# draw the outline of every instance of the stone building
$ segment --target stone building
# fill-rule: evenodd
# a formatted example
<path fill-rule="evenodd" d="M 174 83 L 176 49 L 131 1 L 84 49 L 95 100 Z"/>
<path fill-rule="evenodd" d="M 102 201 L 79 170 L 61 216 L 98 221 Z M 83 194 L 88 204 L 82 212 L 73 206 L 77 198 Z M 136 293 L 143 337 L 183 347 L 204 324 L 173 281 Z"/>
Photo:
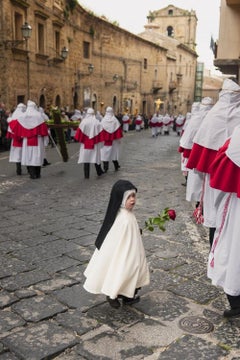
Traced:
<path fill-rule="evenodd" d="M 191 110 L 191 105 L 193 101 L 197 60 L 197 56 L 195 49 L 197 18 L 194 10 L 189 11 L 178 8 L 172 5 L 170 5 L 160 10 L 150 12 L 148 16 L 148 23 L 145 27 L 145 30 L 140 36 L 164 47 L 167 49 L 166 58 L 166 68 L 168 89 L 162 92 L 162 97 L 165 103 L 164 110 L 173 113 L 179 112 L 184 113 Z"/>
<path fill-rule="evenodd" d="M 219 38 L 217 43 L 213 44 L 215 48 L 215 56 L 214 65 L 218 67 L 221 72 L 225 74 L 234 75 L 237 79 L 239 84 L 240 78 L 240 0 L 221 0 L 220 13 Z"/>
<path fill-rule="evenodd" d="M 0 68 L 1 72 L 0 91 L 0 101 L 5 103 L 10 110 L 20 102 L 26 102 L 29 98 L 48 110 L 51 105 L 62 107 L 70 110 L 91 106 L 96 110 L 103 111 L 106 106 L 113 106 L 115 112 L 121 112 L 128 111 L 134 114 L 139 112 L 149 114 L 153 113 L 161 101 L 163 109 L 173 112 L 187 112 L 194 98 L 194 81 L 197 55 L 195 51 L 195 41 L 196 19 L 194 12 L 186 12 L 174 7 L 164 8 L 166 20 L 164 27 L 158 31 L 159 40 L 152 38 L 145 34 L 135 35 L 111 23 L 105 19 L 95 16 L 78 4 L 77 0 L 8 0 L 0 2 Z M 31 37 L 23 39 L 22 34 L 22 26 L 25 22 L 32 27 Z M 154 25 L 155 19 L 151 18 L 145 32 L 151 32 L 150 25 Z M 178 15 L 178 19 L 174 19 L 175 11 Z M 173 26 L 173 30 L 170 34 L 169 26 Z M 162 15 L 160 10 L 157 15 Z M 161 34 L 162 30 L 166 35 Z"/>

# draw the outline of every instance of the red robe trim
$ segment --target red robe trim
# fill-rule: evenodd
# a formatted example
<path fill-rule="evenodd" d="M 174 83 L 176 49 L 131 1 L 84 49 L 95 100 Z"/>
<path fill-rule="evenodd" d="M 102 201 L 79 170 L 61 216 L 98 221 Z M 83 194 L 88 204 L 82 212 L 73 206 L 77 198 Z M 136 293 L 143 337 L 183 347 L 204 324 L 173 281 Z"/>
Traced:
<path fill-rule="evenodd" d="M 163 126 L 167 126 L 171 125 L 172 121 L 170 120 L 169 122 L 165 123 L 163 123 Z"/>
<path fill-rule="evenodd" d="M 30 146 L 38 146 L 38 136 L 48 136 L 48 128 L 45 122 L 42 123 L 34 128 L 30 129 L 27 129 L 22 126 L 18 121 L 19 120 L 13 120 L 9 123 L 9 127 L 11 128 L 13 140 L 13 145 L 17 147 L 21 147 L 23 145 L 20 145 L 22 141 L 23 138 L 27 138 L 27 145 Z"/>
<path fill-rule="evenodd" d="M 104 142 L 103 130 L 98 134 L 95 137 L 91 138 L 90 138 L 82 132 L 80 128 L 77 129 L 74 139 L 75 138 L 79 143 L 83 143 L 85 149 L 93 150 L 95 145 L 101 142 Z"/>
<path fill-rule="evenodd" d="M 158 127 L 159 126 L 158 123 L 154 123 L 150 121 L 149 125 L 151 126 L 149 127 Z"/>
<path fill-rule="evenodd" d="M 229 138 L 225 143 L 219 150 L 210 168 L 210 186 L 214 188 L 218 189 L 224 192 L 236 193 L 240 199 L 240 168 L 229 159 L 226 154 L 230 140 Z"/>
<path fill-rule="evenodd" d="M 8 139 L 12 139 L 12 145 L 15 147 L 22 147 L 23 139 L 18 137 L 14 136 L 14 134 L 10 132 L 7 132 L 6 137 Z"/>
<path fill-rule="evenodd" d="M 209 169 L 215 158 L 217 153 L 217 150 L 213 150 L 208 148 L 206 148 L 198 144 L 194 143 L 189 157 L 187 162 L 186 167 L 190 169 L 196 169 L 200 172 L 207 173 L 209 173 Z"/>
<path fill-rule="evenodd" d="M 142 124 L 142 120 L 135 120 L 135 124 L 137 125 L 141 125 Z"/>
<path fill-rule="evenodd" d="M 186 149 L 180 146 L 179 145 L 178 152 L 181 153 L 182 153 L 183 157 L 188 159 L 189 158 L 191 153 L 191 149 Z"/>
<path fill-rule="evenodd" d="M 105 146 L 112 146 L 112 142 L 115 140 L 121 139 L 123 137 L 122 130 L 120 127 L 115 131 L 116 132 L 110 133 L 103 129 L 104 145 Z"/>

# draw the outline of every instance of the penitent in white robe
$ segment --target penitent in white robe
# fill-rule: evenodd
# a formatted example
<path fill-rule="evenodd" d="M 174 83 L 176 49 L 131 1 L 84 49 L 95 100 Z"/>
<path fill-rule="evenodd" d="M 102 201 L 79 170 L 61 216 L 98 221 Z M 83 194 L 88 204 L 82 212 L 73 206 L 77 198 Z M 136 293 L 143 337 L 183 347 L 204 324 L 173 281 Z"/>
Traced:
<path fill-rule="evenodd" d="M 83 286 L 88 292 L 96 294 L 104 294 L 114 299 L 119 295 L 123 295 L 130 298 L 134 297 L 135 289 L 149 284 L 149 271 L 141 236 L 136 218 L 133 212 L 121 207 L 119 212 L 100 249 L 96 249 L 84 273 L 86 280 Z"/>
<path fill-rule="evenodd" d="M 221 286 L 227 294 L 234 296 L 240 296 L 240 264 L 239 260 L 240 244 L 239 240 L 240 226 L 239 218 L 240 220 L 240 201 L 235 193 L 225 193 L 221 192 L 218 197 L 217 228 L 215 232 L 213 244 L 209 257 L 208 266 L 208 277 L 212 280 L 212 284 L 215 285 Z"/>

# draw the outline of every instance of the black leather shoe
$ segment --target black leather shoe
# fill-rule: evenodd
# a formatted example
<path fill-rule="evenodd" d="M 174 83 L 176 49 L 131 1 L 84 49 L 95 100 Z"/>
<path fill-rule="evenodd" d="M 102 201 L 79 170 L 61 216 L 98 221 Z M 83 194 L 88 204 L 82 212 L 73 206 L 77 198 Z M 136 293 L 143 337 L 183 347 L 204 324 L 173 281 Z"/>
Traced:
<path fill-rule="evenodd" d="M 235 309 L 226 310 L 224 311 L 223 316 L 226 318 L 239 317 L 240 315 L 240 308 L 233 308 Z"/>
<path fill-rule="evenodd" d="M 133 298 L 124 297 L 123 295 L 122 300 L 124 305 L 132 305 L 139 302 L 140 300 L 140 296 L 137 296 Z"/>
<path fill-rule="evenodd" d="M 111 299 L 108 295 L 106 298 L 111 307 L 115 308 L 116 309 L 120 307 L 120 303 L 118 299 L 117 298 L 113 299 Z"/>

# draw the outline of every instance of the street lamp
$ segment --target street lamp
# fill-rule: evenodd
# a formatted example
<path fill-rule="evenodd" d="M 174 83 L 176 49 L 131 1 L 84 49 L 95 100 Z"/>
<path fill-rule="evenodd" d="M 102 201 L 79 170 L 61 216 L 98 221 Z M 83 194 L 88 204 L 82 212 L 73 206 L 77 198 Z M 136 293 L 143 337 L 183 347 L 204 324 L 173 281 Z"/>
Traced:
<path fill-rule="evenodd" d="M 68 54 L 68 49 L 64 46 L 61 51 L 61 57 L 65 60 L 67 58 Z"/>
<path fill-rule="evenodd" d="M 28 40 L 30 39 L 32 32 L 32 28 L 26 21 L 22 26 L 21 28 L 22 34 L 23 37 L 26 42 L 27 58 L 26 56 L 27 66 L 27 100 L 29 100 L 30 96 L 30 62 L 28 46 Z"/>
<path fill-rule="evenodd" d="M 89 64 L 88 67 L 89 74 L 92 74 L 94 69 L 94 65 L 93 64 Z"/>
<path fill-rule="evenodd" d="M 31 36 L 32 32 L 32 27 L 26 22 L 22 25 L 21 30 L 23 38 L 27 41 Z"/>

